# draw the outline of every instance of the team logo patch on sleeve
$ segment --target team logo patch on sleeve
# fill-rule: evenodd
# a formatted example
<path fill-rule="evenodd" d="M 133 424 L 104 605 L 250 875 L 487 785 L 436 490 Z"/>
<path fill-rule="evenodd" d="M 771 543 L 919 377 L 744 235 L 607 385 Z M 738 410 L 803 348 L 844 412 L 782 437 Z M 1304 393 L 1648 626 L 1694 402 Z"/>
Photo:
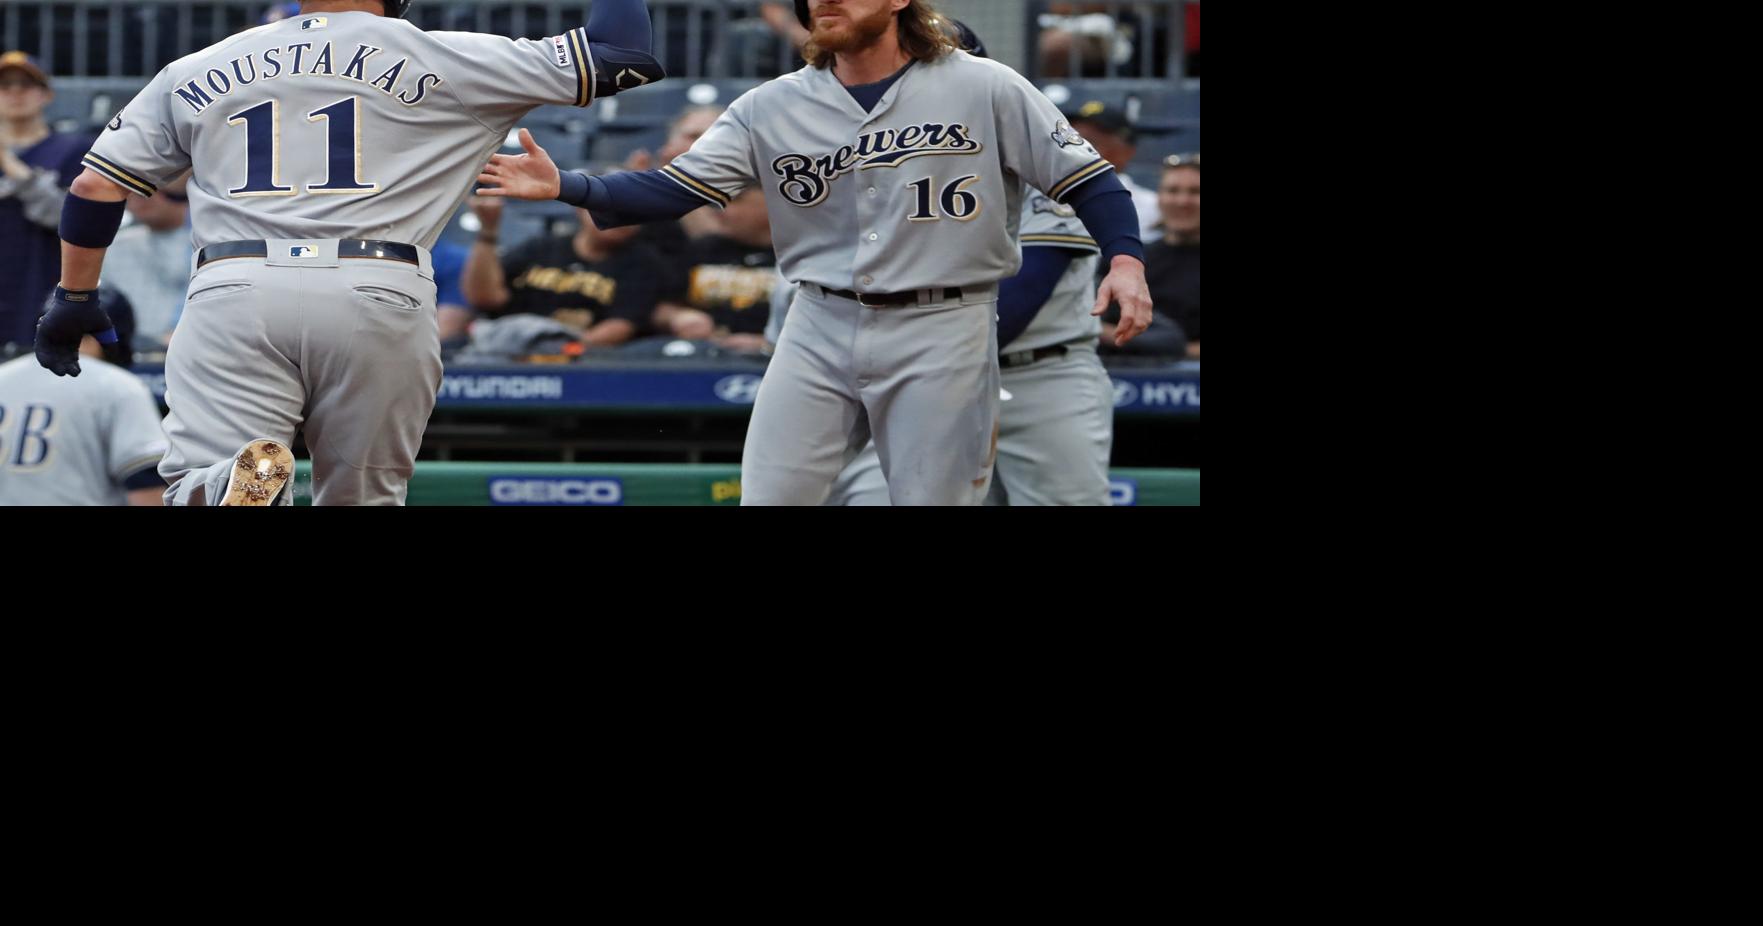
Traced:
<path fill-rule="evenodd" d="M 118 130 L 122 127 L 122 114 L 120 110 L 108 125 L 108 128 L 113 131 Z"/>
<path fill-rule="evenodd" d="M 1077 213 L 1074 208 L 1056 203 L 1043 195 L 1036 194 L 1031 201 L 1031 212 L 1036 213 L 1048 213 L 1065 218 L 1075 217 Z"/>
<path fill-rule="evenodd" d="M 551 38 L 554 49 L 554 63 L 561 68 L 566 68 L 572 66 L 573 61 L 569 45 L 565 36 L 556 36 Z"/>
<path fill-rule="evenodd" d="M 1081 146 L 1087 145 L 1085 138 L 1061 119 L 1052 134 L 1052 138 L 1062 147 Z"/>

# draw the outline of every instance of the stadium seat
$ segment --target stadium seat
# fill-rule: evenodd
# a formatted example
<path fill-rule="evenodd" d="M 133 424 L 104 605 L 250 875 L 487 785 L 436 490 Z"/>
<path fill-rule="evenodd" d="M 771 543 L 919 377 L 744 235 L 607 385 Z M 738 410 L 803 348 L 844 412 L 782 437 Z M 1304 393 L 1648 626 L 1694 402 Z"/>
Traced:
<path fill-rule="evenodd" d="M 598 110 L 603 127 L 616 130 L 626 127 L 648 127 L 664 125 L 689 103 L 688 92 L 693 81 L 667 82 L 620 93 L 616 97 L 597 101 L 589 108 Z"/>
<path fill-rule="evenodd" d="M 97 131 L 141 91 L 147 82 L 145 78 L 125 78 L 57 78 L 54 83 L 55 97 L 45 112 L 45 121 L 62 128 L 77 131 Z"/>
<path fill-rule="evenodd" d="M 1138 106 L 1137 123 L 1142 131 L 1158 131 L 1167 130 L 1185 123 L 1197 123 L 1200 119 L 1200 94 L 1197 80 L 1183 82 L 1191 84 L 1191 88 L 1148 88 L 1137 92 Z"/>

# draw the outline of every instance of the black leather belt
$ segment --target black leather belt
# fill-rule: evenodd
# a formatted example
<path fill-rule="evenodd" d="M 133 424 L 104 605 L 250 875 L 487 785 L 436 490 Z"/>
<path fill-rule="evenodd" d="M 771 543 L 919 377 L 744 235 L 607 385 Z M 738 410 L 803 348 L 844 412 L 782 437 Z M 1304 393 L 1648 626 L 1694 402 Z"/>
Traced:
<path fill-rule="evenodd" d="M 354 259 L 378 259 L 398 261 L 420 266 L 420 253 L 414 245 L 373 240 L 353 239 L 338 240 L 338 257 Z M 268 246 L 265 240 L 244 240 L 213 244 L 202 248 L 197 257 L 197 268 L 216 260 L 245 257 L 266 258 Z"/>
<path fill-rule="evenodd" d="M 852 300 L 869 307 L 894 306 L 917 303 L 919 290 L 891 293 L 873 293 L 861 294 L 845 290 L 838 290 L 821 287 L 824 293 Z M 943 300 L 959 300 L 963 291 L 958 287 L 943 288 Z"/>
<path fill-rule="evenodd" d="M 1002 354 L 999 358 L 999 366 L 1004 369 L 1025 366 L 1051 357 L 1064 356 L 1069 350 L 1063 345 L 1055 345 L 1032 350 Z"/>

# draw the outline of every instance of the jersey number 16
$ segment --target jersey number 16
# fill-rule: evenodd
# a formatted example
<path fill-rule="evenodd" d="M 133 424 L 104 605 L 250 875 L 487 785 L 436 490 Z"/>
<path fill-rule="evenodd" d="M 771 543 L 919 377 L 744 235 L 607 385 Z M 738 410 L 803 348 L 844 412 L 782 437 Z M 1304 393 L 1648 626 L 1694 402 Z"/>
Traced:
<path fill-rule="evenodd" d="M 361 180 L 361 130 L 358 98 L 352 96 L 307 113 L 308 123 L 326 122 L 328 144 L 327 175 L 322 183 L 305 185 L 306 193 L 367 195 L 379 192 L 379 185 Z M 294 196 L 296 189 L 281 184 L 280 169 L 282 138 L 278 100 L 270 100 L 229 116 L 227 124 L 246 126 L 246 177 L 244 185 L 228 191 L 230 196 Z"/>

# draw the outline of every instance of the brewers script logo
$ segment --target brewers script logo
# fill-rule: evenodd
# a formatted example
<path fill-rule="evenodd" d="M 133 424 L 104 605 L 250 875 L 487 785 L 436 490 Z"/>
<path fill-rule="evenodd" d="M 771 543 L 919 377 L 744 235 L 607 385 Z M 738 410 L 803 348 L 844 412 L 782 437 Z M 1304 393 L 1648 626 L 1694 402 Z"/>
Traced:
<path fill-rule="evenodd" d="M 984 149 L 982 144 L 968 137 L 969 129 L 961 124 L 926 123 L 898 130 L 884 129 L 859 136 L 857 144 L 844 146 L 834 153 L 818 157 L 794 153 L 780 155 L 772 162 L 772 170 L 779 179 L 778 189 L 786 200 L 798 206 L 811 207 L 823 202 L 830 190 L 830 182 L 851 171 L 898 166 L 905 161 L 924 156 L 975 154 Z"/>

